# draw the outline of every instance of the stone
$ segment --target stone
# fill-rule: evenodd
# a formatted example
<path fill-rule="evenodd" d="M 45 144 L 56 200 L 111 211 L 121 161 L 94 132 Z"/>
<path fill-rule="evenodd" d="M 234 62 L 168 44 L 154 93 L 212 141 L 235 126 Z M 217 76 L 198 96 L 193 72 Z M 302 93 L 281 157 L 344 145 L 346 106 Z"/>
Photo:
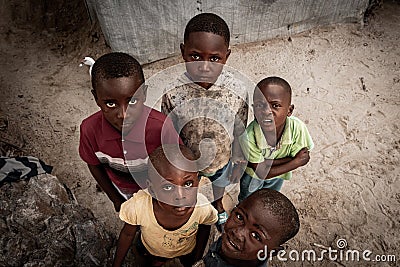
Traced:
<path fill-rule="evenodd" d="M 116 242 L 115 236 L 105 228 L 105 226 L 94 217 L 91 211 L 79 205 L 70 189 L 61 183 L 54 175 L 44 174 L 26 180 L 10 183 L 5 183 L 0 189 L 0 214 L 2 214 L 0 221 L 0 245 L 2 249 L 0 256 L 0 266 L 110 266 Z"/>

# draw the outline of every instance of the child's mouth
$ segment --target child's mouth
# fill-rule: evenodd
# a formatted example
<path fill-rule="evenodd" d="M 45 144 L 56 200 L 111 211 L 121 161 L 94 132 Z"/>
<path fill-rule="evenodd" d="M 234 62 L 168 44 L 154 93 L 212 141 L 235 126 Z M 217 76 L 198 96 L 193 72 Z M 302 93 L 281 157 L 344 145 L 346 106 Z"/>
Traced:
<path fill-rule="evenodd" d="M 274 124 L 274 121 L 271 119 L 263 119 L 261 122 L 261 124 L 265 125 L 269 125 L 267 126 Z"/>
<path fill-rule="evenodd" d="M 229 242 L 235 249 L 239 250 L 239 249 L 235 243 L 233 243 L 230 239 Z"/>
<path fill-rule="evenodd" d="M 188 207 L 185 206 L 181 207 L 174 207 L 174 209 L 177 213 L 181 213 L 185 212 L 190 208 Z"/>
<path fill-rule="evenodd" d="M 231 239 L 227 234 L 227 240 L 228 242 L 231 246 L 232 247 L 236 250 L 240 251 L 241 250 L 239 246 L 231 240 Z"/>

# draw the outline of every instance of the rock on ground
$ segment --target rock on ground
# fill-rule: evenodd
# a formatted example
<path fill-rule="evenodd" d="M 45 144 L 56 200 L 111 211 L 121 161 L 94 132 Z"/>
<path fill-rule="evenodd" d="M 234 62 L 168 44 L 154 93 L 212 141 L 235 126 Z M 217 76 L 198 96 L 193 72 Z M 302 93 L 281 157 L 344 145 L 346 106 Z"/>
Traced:
<path fill-rule="evenodd" d="M 45 174 L 23 181 L 4 184 L 0 189 L 0 213 L 2 214 L 0 222 L 0 242 L 2 250 L 0 254 L 0 266 L 109 266 L 112 258 L 110 257 L 112 249 L 115 244 L 115 239 L 93 215 L 89 210 L 79 205 L 71 191 L 54 176 Z"/>

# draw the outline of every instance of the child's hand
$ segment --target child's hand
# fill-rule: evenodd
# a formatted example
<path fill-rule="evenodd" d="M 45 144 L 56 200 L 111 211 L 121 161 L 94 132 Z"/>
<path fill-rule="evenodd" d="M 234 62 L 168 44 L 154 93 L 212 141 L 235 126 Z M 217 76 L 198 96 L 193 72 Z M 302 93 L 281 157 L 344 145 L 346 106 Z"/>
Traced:
<path fill-rule="evenodd" d="M 229 179 L 232 184 L 237 183 L 239 182 L 242 176 L 244 170 L 247 165 L 247 161 L 243 159 L 240 159 L 235 161 L 233 167 L 231 175 L 230 174 Z"/>
<path fill-rule="evenodd" d="M 306 165 L 309 161 L 310 160 L 309 151 L 307 147 L 304 147 L 295 155 L 294 160 L 297 162 L 298 166 L 302 166 Z"/>

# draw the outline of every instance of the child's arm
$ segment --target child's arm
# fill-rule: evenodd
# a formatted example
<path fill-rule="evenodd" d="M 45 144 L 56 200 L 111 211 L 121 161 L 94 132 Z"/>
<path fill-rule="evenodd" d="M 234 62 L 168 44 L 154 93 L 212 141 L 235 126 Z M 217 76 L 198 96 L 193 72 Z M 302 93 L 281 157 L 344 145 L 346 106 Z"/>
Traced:
<path fill-rule="evenodd" d="M 205 248 L 207 244 L 210 232 L 211 226 L 212 225 L 208 225 L 200 224 L 198 230 L 196 238 L 196 245 L 190 256 L 192 263 L 192 264 L 201 259 L 204 253 Z"/>
<path fill-rule="evenodd" d="M 113 203 L 116 211 L 119 212 L 121 204 L 125 201 L 124 197 L 118 192 L 111 182 L 103 166 L 101 165 L 92 165 L 88 164 L 89 169 L 92 175 L 105 193 L 106 193 L 109 198 Z"/>
<path fill-rule="evenodd" d="M 254 170 L 258 177 L 265 179 L 269 179 L 288 172 L 298 168 L 298 167 L 306 165 L 310 159 L 309 154 L 308 148 L 304 147 L 294 156 L 296 157 L 292 158 L 287 157 L 282 159 L 279 165 L 273 164 L 274 160 L 266 160 L 260 163 L 248 163 L 248 166 Z"/>
<path fill-rule="evenodd" d="M 245 130 L 247 125 L 248 109 L 248 96 L 246 93 L 246 100 L 241 102 L 242 104 L 237 113 L 235 117 L 234 128 L 233 132 L 234 138 L 232 145 L 232 151 L 231 160 L 234 164 L 234 168 L 229 178 L 231 183 L 237 183 L 240 179 L 243 173 L 242 169 L 246 165 L 247 161 L 244 156 L 240 143 L 240 137 Z"/>
<path fill-rule="evenodd" d="M 113 264 L 112 266 L 114 267 L 121 266 L 128 251 L 131 245 L 136 233 L 138 229 L 138 225 L 131 225 L 127 223 L 125 223 L 120 233 L 118 241 L 117 248 L 115 255 Z"/>
<path fill-rule="evenodd" d="M 242 175 L 243 171 L 242 170 L 245 166 L 247 162 L 247 160 L 245 159 L 241 149 L 239 141 L 239 137 L 235 137 L 234 141 L 232 145 L 232 157 L 231 161 L 233 162 L 233 169 L 231 174 L 229 177 L 229 179 L 231 183 L 237 183 L 240 179 Z"/>
<path fill-rule="evenodd" d="M 284 157 L 286 158 L 272 159 L 266 159 L 265 161 L 266 163 L 264 164 L 269 164 L 269 166 L 275 166 L 284 164 L 289 162 L 294 159 L 292 158 L 294 157 Z M 251 164 L 250 162 L 249 164 Z"/>

